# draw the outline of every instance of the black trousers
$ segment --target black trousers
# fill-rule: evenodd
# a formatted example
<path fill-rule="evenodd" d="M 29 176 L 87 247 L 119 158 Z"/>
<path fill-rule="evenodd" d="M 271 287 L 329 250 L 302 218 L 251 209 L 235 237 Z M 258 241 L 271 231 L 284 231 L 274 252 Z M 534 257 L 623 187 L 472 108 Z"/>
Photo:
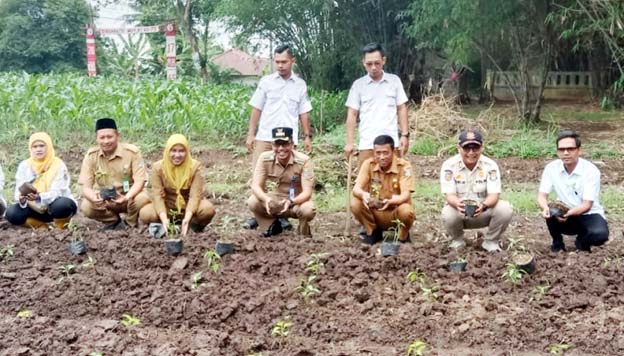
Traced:
<path fill-rule="evenodd" d="M 56 199 L 48 206 L 47 213 L 41 214 L 27 206 L 23 208 L 17 203 L 10 206 L 6 213 L 6 220 L 15 225 L 25 225 L 26 219 L 30 217 L 43 222 L 51 222 L 55 219 L 61 219 L 68 218 L 76 214 L 77 210 L 77 205 L 73 200 L 66 197 L 60 197 Z"/>
<path fill-rule="evenodd" d="M 573 216 L 569 217 L 565 222 L 561 223 L 555 218 L 550 218 L 546 219 L 547 226 L 553 241 L 553 247 L 564 247 L 563 234 L 570 235 L 577 235 L 575 244 L 577 249 L 585 251 L 590 251 L 592 246 L 599 246 L 603 244 L 608 240 L 609 232 L 607 221 L 599 214 L 586 214 L 588 215 Z"/>

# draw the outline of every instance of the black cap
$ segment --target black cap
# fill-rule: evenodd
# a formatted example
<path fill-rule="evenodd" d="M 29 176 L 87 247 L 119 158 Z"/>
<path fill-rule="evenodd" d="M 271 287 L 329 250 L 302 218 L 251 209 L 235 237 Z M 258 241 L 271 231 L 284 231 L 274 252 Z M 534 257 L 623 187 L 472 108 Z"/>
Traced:
<path fill-rule="evenodd" d="M 293 133 L 293 129 L 288 127 L 277 127 L 272 129 L 272 141 L 284 141 L 291 142 L 292 140 Z"/>
<path fill-rule="evenodd" d="M 467 145 L 471 144 L 475 144 L 481 146 L 483 143 L 482 135 L 481 134 L 478 130 L 474 129 L 469 129 L 460 133 L 459 138 L 459 144 L 461 147 L 465 147 Z"/>
<path fill-rule="evenodd" d="M 105 129 L 113 129 L 117 130 L 117 126 L 115 121 L 113 119 L 109 118 L 101 118 L 96 121 L 96 125 L 95 129 L 96 133 L 98 130 Z"/>

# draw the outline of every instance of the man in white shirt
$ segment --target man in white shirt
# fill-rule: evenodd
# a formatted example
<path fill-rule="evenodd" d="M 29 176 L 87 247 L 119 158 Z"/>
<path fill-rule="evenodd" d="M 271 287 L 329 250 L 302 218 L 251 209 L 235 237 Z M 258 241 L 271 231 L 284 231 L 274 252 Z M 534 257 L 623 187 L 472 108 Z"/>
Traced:
<path fill-rule="evenodd" d="M 359 115 L 358 130 L 359 134 L 358 157 L 358 168 L 367 159 L 373 157 L 373 142 L 379 135 L 387 135 L 393 138 L 394 142 L 399 142 L 398 147 L 402 155 L 407 153 L 409 146 L 409 131 L 407 109 L 406 104 L 408 100 L 399 76 L 384 72 L 383 68 L 386 62 L 386 58 L 382 44 L 372 43 L 362 48 L 363 56 L 362 63 L 368 74 L 354 81 L 350 90 L 346 104 L 348 110 L 346 123 L 347 127 L 347 141 L 344 149 L 348 159 L 353 154 L 356 123 Z"/>
<path fill-rule="evenodd" d="M 458 249 L 465 247 L 464 230 L 477 228 L 488 227 L 482 246 L 486 251 L 500 251 L 499 239 L 510 223 L 513 211 L 509 202 L 499 199 L 501 191 L 501 177 L 498 165 L 491 159 L 481 154 L 483 150 L 483 139 L 479 131 L 471 129 L 462 132 L 459 137 L 458 154 L 448 159 L 443 163 L 440 174 L 441 191 L 445 195 L 446 203 L 442 211 L 441 217 L 447 232 L 452 237 L 451 248 Z M 468 211 L 467 201 L 471 201 L 473 211 Z"/>
<path fill-rule="evenodd" d="M 256 90 L 249 103 L 252 107 L 246 142 L 247 149 L 252 152 L 252 169 L 254 169 L 261 153 L 272 150 L 272 129 L 279 127 L 288 127 L 293 129 L 294 146 L 298 144 L 299 120 L 302 127 L 304 139 L 304 152 L 309 153 L 311 149 L 311 136 L 309 112 L 313 109 L 307 93 L 307 86 L 305 81 L 292 72 L 292 67 L 296 61 L 291 48 L 287 45 L 280 45 L 274 49 L 274 64 L 276 68 L 276 72 L 263 77 L 260 81 Z M 257 227 L 256 219 L 248 219 L 243 226 L 252 229 Z M 285 228 L 292 228 L 286 220 L 281 220 Z"/>
<path fill-rule="evenodd" d="M 562 234 L 577 235 L 575 245 L 577 250 L 591 252 L 591 246 L 600 246 L 608 240 L 609 232 L 603 209 L 599 202 L 600 188 L 600 172 L 594 164 L 580 157 L 582 153 L 580 136 L 574 130 L 564 130 L 559 133 L 556 142 L 558 159 L 547 164 L 542 175 L 537 200 L 553 241 L 551 248 L 552 252 L 565 251 L 565 247 Z M 548 204 L 548 196 L 553 190 L 556 194 L 557 199 L 570 208 L 563 216 L 551 216 Z"/>

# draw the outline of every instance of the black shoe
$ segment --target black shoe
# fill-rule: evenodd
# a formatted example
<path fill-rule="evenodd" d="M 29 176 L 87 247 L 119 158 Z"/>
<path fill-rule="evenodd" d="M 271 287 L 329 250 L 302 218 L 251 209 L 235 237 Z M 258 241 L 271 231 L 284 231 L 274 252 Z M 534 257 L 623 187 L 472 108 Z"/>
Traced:
<path fill-rule="evenodd" d="M 109 224 L 104 225 L 102 229 L 104 231 L 123 230 L 124 230 L 130 226 L 122 219 L 118 216 L 118 220 L 114 222 Z"/>
<path fill-rule="evenodd" d="M 404 240 L 399 240 L 400 243 L 411 243 L 411 237 L 409 233 L 408 234 Z"/>
<path fill-rule="evenodd" d="M 292 224 L 291 224 L 287 218 L 279 218 L 279 223 L 280 223 L 283 230 L 292 230 L 293 228 Z"/>
<path fill-rule="evenodd" d="M 258 224 L 255 218 L 249 218 L 242 224 L 242 228 L 250 230 L 256 229 L 258 226 Z"/>
<path fill-rule="evenodd" d="M 266 237 L 274 236 L 279 234 L 282 233 L 283 229 L 281 224 L 277 218 L 269 227 L 266 232 L 263 233 L 263 236 Z"/>
<path fill-rule="evenodd" d="M 383 231 L 379 229 L 375 229 L 371 235 L 366 234 L 365 230 L 363 235 L 361 231 L 360 234 L 360 239 L 362 243 L 370 245 L 374 245 L 375 243 L 379 242 L 383 239 L 382 235 Z"/>
<path fill-rule="evenodd" d="M 551 252 L 557 253 L 558 252 L 566 252 L 566 250 L 565 245 L 561 244 L 552 244 L 550 250 L 551 248 Z"/>
<path fill-rule="evenodd" d="M 195 232 L 196 233 L 200 233 L 204 231 L 205 225 L 195 224 L 197 223 L 191 223 L 189 227 L 191 231 Z"/>

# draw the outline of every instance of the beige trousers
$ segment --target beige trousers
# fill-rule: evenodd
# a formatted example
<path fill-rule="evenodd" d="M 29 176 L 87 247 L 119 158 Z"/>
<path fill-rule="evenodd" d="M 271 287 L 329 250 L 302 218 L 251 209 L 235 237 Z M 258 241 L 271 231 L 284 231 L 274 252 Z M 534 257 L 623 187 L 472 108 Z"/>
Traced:
<path fill-rule="evenodd" d="M 199 204 L 198 208 L 191 221 L 191 224 L 196 224 L 202 227 L 206 226 L 210 223 L 213 218 L 215 214 L 215 209 L 212 203 L 206 199 L 202 199 Z M 141 222 L 145 224 L 154 223 L 160 223 L 160 219 L 152 203 L 149 203 L 141 208 L 139 214 L 139 218 Z M 181 217 L 183 219 L 184 212 Z"/>
<path fill-rule="evenodd" d="M 498 240 L 507 228 L 512 218 L 513 210 L 510 203 L 500 199 L 493 208 L 489 209 L 475 218 L 468 218 L 457 210 L 449 205 L 445 205 L 442 211 L 441 218 L 444 226 L 448 234 L 455 240 L 459 240 L 463 239 L 465 229 L 473 229 L 487 227 L 489 228 L 484 238 L 487 240 Z"/>
<path fill-rule="evenodd" d="M 141 192 L 135 197 L 124 204 L 118 205 L 108 208 L 102 203 L 95 204 L 87 199 L 82 199 L 80 207 L 80 211 L 87 217 L 107 224 L 117 221 L 119 214 L 126 213 L 126 222 L 132 226 L 137 226 L 139 210 L 144 206 L 150 202 L 149 196 L 145 192 Z"/>
<path fill-rule="evenodd" d="M 267 214 L 264 203 L 259 200 L 255 195 L 251 195 L 247 202 L 249 208 L 254 215 L 259 227 L 258 226 L 259 231 L 266 231 L 271 224 L 279 217 L 290 218 L 295 218 L 299 220 L 301 234 L 308 235 L 307 231 L 301 228 L 302 225 L 307 227 L 308 223 L 316 216 L 316 210 L 314 204 L 311 200 L 307 201 L 302 204 L 294 206 L 281 215 L 271 215 Z M 288 195 L 282 194 L 268 194 L 274 199 L 286 199 Z"/>

